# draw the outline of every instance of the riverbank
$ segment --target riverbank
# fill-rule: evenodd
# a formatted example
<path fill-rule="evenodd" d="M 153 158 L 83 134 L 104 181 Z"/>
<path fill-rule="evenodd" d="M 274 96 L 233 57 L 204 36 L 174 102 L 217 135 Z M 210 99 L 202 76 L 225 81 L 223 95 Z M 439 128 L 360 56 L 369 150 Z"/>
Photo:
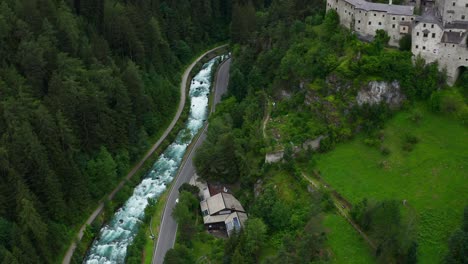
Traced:
<path fill-rule="evenodd" d="M 99 217 L 103 211 L 107 211 L 109 217 L 117 206 L 112 206 L 112 201 L 118 192 L 125 187 L 129 190 L 131 195 L 132 186 L 135 186 L 146 172 L 151 166 L 155 157 L 160 154 L 161 151 L 155 151 L 158 149 L 165 149 L 162 147 L 167 147 L 172 140 L 167 140 L 175 137 L 180 128 L 178 124 L 184 124 L 177 121 L 184 119 L 183 113 L 185 108 L 187 85 L 189 77 L 193 76 L 193 71 L 199 62 L 203 60 L 206 56 L 210 56 L 218 50 L 227 46 L 223 45 L 207 51 L 200 56 L 191 64 L 189 66 L 182 75 L 182 80 L 180 86 L 180 100 L 177 112 L 169 126 L 159 139 L 145 155 L 141 161 L 135 165 L 131 171 L 127 175 L 119 184 L 99 205 L 81 228 L 75 242 L 70 246 L 62 262 L 63 263 L 70 263 L 74 252 L 77 247 L 77 242 L 80 242 L 86 232 L 87 236 L 84 241 L 80 245 L 80 252 L 74 262 L 80 262 L 89 244 L 92 240 L 94 234 L 92 233 L 93 229 L 88 227 L 91 225 L 98 226 L 108 221 L 108 217 Z M 141 177 L 133 177 L 136 173 Z M 98 219 L 98 223 L 93 223 Z M 131 181 L 135 179 L 136 182 Z M 118 200 L 123 200 L 122 198 Z"/>
<path fill-rule="evenodd" d="M 153 219 L 151 226 L 152 231 L 148 228 L 145 233 L 146 237 L 150 237 L 151 233 L 155 234 L 155 240 L 146 239 L 144 250 L 142 255 L 144 263 L 151 263 L 153 258 L 154 249 L 153 247 L 155 246 L 154 242 L 157 241 L 160 229 L 161 222 L 163 218 L 163 214 L 167 204 L 167 200 L 170 192 L 172 192 L 174 183 L 177 179 L 181 171 L 180 168 L 176 177 L 169 187 L 161 196 L 157 203 L 152 217 Z M 210 93 L 208 106 L 210 110 L 210 114 L 214 111 L 216 104 L 217 87 L 217 83 L 219 72 L 221 68 L 228 60 L 225 60 L 218 65 L 216 70 L 212 77 L 212 92 Z M 209 123 L 205 123 L 205 125 L 200 131 L 197 136 L 193 139 L 186 152 L 182 161 L 181 168 L 183 168 L 188 158 L 191 154 L 200 137 L 205 130 Z"/>
<path fill-rule="evenodd" d="M 134 240 L 141 229 L 142 223 L 149 221 L 147 208 L 151 208 L 170 183 L 174 180 L 188 146 L 199 131 L 203 127 L 208 115 L 208 97 L 211 86 L 211 75 L 214 64 L 221 57 L 216 57 L 205 64 L 195 76 L 190 86 L 189 96 L 190 100 L 190 114 L 182 129 L 178 132 L 175 140 L 165 149 L 139 184 L 135 187 L 131 196 L 115 213 L 110 221 L 108 221 L 104 227 L 100 229 L 98 238 L 94 241 L 87 254 L 86 259 L 86 263 L 102 263 L 109 262 L 122 263 L 127 261 L 130 257 L 134 258 L 134 255 L 127 255 L 127 252 L 135 252 L 135 247 L 141 246 L 140 240 Z M 180 181 L 176 180 L 176 185 Z"/>

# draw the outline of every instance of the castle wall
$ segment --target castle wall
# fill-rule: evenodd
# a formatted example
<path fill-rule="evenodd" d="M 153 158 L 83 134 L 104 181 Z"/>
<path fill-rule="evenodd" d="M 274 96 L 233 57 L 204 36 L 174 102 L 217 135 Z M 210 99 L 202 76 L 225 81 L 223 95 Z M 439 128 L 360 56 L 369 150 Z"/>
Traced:
<path fill-rule="evenodd" d="M 434 23 L 419 22 L 414 26 L 412 34 L 412 50 L 413 54 L 423 53 L 425 60 L 429 63 L 433 62 L 438 59 L 441 53 L 441 48 L 439 44 L 442 37 L 443 31 L 441 27 L 438 24 Z"/>
<path fill-rule="evenodd" d="M 443 17 L 444 23 L 450 23 L 456 21 L 468 21 L 468 1 L 464 0 L 443 0 L 445 1 L 440 1 L 439 6 L 439 10 L 440 10 Z M 443 6 L 443 8 L 440 7 Z"/>
<path fill-rule="evenodd" d="M 354 15 L 354 7 L 342 0 L 327 0 L 327 11 L 331 9 L 333 9 L 338 13 L 340 20 L 340 24 L 349 29 L 353 29 L 351 27 Z"/>
<path fill-rule="evenodd" d="M 447 70 L 448 84 L 453 85 L 457 79 L 459 73 L 458 68 L 463 66 L 468 68 L 468 52 L 466 47 L 461 46 L 453 44 L 445 44 L 441 49 L 441 56 L 439 59 L 439 67 L 441 70 L 445 68 Z"/>
<path fill-rule="evenodd" d="M 382 29 L 386 31 L 390 37 L 389 45 L 398 47 L 400 38 L 407 34 L 411 34 L 412 40 L 412 53 L 415 55 L 420 55 L 425 59 L 427 64 L 438 61 L 440 70 L 447 69 L 448 84 L 453 84 L 456 80 L 461 66 L 468 67 L 468 53 L 466 35 L 460 42 L 461 33 L 459 38 L 453 36 L 453 32 L 460 32 L 465 33 L 466 28 L 455 28 L 457 24 L 451 24 L 447 27 L 447 23 L 464 21 L 468 21 L 468 0 L 436 0 L 437 13 L 443 16 L 443 24 L 433 19 L 422 18 L 424 21 L 415 22 L 415 16 L 407 8 L 400 6 L 385 5 L 381 4 L 377 5 L 360 0 L 327 0 L 327 10 L 334 9 L 340 15 L 340 24 L 364 37 L 374 37 L 376 30 Z M 448 43 L 451 41 L 456 43 Z"/>
<path fill-rule="evenodd" d="M 407 23 L 414 21 L 414 16 L 400 15 L 393 15 L 383 11 L 376 11 L 372 10 L 368 11 L 352 5 L 344 0 L 327 0 L 327 11 L 331 9 L 335 10 L 339 15 L 341 25 L 356 32 L 360 35 L 365 37 L 369 36 L 374 37 L 377 30 L 381 29 L 387 32 L 390 37 L 389 45 L 397 47 L 399 46 L 399 41 L 402 36 L 411 32 L 411 25 Z"/>
<path fill-rule="evenodd" d="M 415 55 L 419 55 L 426 60 L 426 63 L 431 63 L 438 61 L 440 70 L 446 69 L 447 72 L 448 82 L 451 86 L 455 82 L 458 77 L 458 68 L 462 66 L 468 67 L 468 50 L 465 45 L 461 45 L 453 43 L 442 43 L 441 41 L 444 31 L 438 24 L 434 23 L 419 22 L 414 27 L 412 34 L 412 53 Z M 425 31 L 427 35 L 423 32 Z"/>

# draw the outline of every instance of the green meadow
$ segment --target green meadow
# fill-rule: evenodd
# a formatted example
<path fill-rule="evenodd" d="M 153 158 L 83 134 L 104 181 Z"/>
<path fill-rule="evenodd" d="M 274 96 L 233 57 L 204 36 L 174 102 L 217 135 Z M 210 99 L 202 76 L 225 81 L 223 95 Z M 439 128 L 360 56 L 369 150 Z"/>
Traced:
<path fill-rule="evenodd" d="M 327 244 L 331 252 L 330 262 L 334 264 L 357 264 L 376 263 L 370 248 L 367 244 L 346 220 L 342 216 L 332 213 L 324 216 L 323 223 L 327 231 Z"/>
<path fill-rule="evenodd" d="M 412 109 L 398 113 L 389 121 L 381 132 L 382 144 L 387 150 L 385 155 L 379 147 L 372 147 L 365 143 L 365 137 L 359 137 L 349 142 L 337 145 L 334 150 L 322 155 L 317 155 L 317 167 L 323 179 L 352 203 L 355 204 L 365 198 L 376 200 L 395 199 L 401 201 L 406 200 L 406 205 L 416 211 L 418 224 L 418 257 L 420 263 L 439 263 L 447 251 L 447 241 L 451 233 L 460 225 L 464 206 L 468 204 L 468 129 L 455 120 L 451 118 L 431 113 L 421 105 Z M 416 137 L 418 142 L 414 145 L 412 150 L 403 150 L 404 138 L 408 135 Z M 343 243 L 333 238 L 333 230 L 330 244 Z M 333 223 L 337 221 L 328 219 L 331 228 L 336 227 Z M 347 263 L 346 259 L 339 259 L 336 263 Z M 342 246 L 335 246 L 336 250 Z M 419 116 L 416 120 L 415 113 Z"/>

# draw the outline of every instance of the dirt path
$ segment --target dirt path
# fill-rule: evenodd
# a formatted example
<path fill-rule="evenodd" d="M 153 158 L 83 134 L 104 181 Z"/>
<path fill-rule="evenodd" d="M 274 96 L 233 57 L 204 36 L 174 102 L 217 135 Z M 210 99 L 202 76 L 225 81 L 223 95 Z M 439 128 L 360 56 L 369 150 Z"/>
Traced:
<path fill-rule="evenodd" d="M 265 139 L 267 138 L 266 131 L 266 127 L 270 118 L 271 106 L 270 101 L 267 97 L 267 103 L 265 111 L 266 111 L 266 114 L 263 120 L 262 124 L 263 138 Z"/>
<path fill-rule="evenodd" d="M 131 179 L 134 175 L 154 152 L 166 138 L 172 130 L 179 119 L 182 112 L 184 108 L 186 100 L 186 87 L 187 81 L 193 68 L 203 57 L 212 52 L 218 49 L 225 47 L 227 45 L 222 45 L 206 52 L 196 59 L 185 71 L 182 77 L 180 85 L 180 99 L 177 111 L 175 115 L 170 124 L 159 139 L 151 148 L 140 161 L 140 162 L 133 167 L 133 168 L 127 175 L 118 185 L 107 197 L 108 200 L 112 200 L 115 195 L 124 185 L 127 181 Z M 65 255 L 63 259 L 62 264 L 66 264 L 70 263 L 72 257 L 75 250 L 77 246 L 77 242 L 81 241 L 82 238 L 87 225 L 90 225 L 102 211 L 104 207 L 104 201 L 101 201 L 96 209 L 92 213 L 85 223 L 81 227 L 75 239 L 70 246 Z"/>
<path fill-rule="evenodd" d="M 369 245 L 375 252 L 376 246 L 372 241 L 360 228 L 351 218 L 349 214 L 350 208 L 351 203 L 343 198 L 342 196 L 338 194 L 335 190 L 331 189 L 329 185 L 322 181 L 317 177 L 308 177 L 305 173 L 301 172 L 303 178 L 316 188 L 320 188 L 329 189 L 332 197 L 333 203 L 337 209 L 340 215 L 344 217 L 361 236 Z"/>

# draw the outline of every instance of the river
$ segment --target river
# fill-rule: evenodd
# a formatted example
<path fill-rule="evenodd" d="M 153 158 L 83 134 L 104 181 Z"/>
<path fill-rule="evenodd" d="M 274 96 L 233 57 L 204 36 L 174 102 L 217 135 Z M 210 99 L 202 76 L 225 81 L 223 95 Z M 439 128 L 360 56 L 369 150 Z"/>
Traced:
<path fill-rule="evenodd" d="M 174 178 L 181 164 L 182 159 L 186 151 L 188 146 L 203 125 L 208 116 L 208 98 L 212 82 L 211 75 L 215 61 L 224 57 L 220 56 L 208 61 L 192 80 L 189 91 L 190 113 L 183 129 L 179 131 L 175 140 L 158 158 L 140 184 L 136 186 L 132 195 L 119 210 L 118 209 L 110 221 L 101 229 L 97 239 L 93 243 L 84 261 L 85 264 L 124 263 L 127 252 L 127 248 L 132 242 L 136 235 L 144 217 L 144 211 L 148 204 L 148 199 L 156 199 L 162 194 L 169 184 Z"/>

